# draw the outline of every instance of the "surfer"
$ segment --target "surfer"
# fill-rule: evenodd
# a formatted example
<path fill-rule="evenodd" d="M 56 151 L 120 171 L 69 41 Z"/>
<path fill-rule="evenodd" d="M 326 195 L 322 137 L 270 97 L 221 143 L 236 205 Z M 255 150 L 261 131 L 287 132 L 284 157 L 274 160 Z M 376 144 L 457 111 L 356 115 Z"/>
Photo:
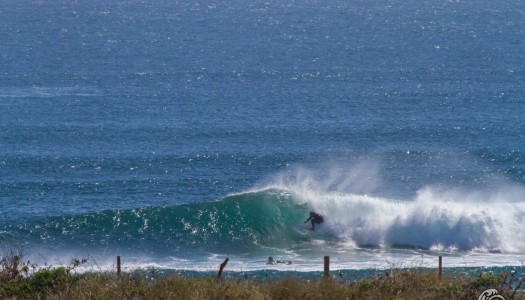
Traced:
<path fill-rule="evenodd" d="M 293 263 L 290 261 L 285 261 L 279 260 L 275 261 L 273 258 L 273 257 L 270 256 L 268 259 L 267 265 L 284 264 L 289 265 Z"/>
<path fill-rule="evenodd" d="M 316 229 L 315 228 L 315 224 L 320 224 L 324 222 L 324 218 L 321 215 L 314 212 L 310 212 L 310 217 L 303 223 L 306 223 L 311 220 L 312 230 Z"/>

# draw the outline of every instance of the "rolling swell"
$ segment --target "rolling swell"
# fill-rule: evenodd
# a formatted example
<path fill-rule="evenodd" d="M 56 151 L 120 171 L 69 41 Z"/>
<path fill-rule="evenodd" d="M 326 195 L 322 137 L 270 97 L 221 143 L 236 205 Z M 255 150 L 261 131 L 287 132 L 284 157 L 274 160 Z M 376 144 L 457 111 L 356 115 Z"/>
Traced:
<path fill-rule="evenodd" d="M 265 248 L 276 248 L 293 251 L 303 248 L 310 249 L 329 247 L 359 247 L 368 246 L 388 248 L 413 248 L 447 250 L 521 252 L 524 248 L 521 226 L 525 209 L 522 202 L 506 201 L 459 201 L 466 195 L 458 193 L 455 197 L 448 192 L 444 195 L 430 188 L 421 190 L 417 198 L 409 201 L 400 201 L 348 193 L 324 192 L 311 192 L 307 194 L 288 188 L 270 188 L 255 192 L 249 192 L 228 196 L 218 201 L 187 204 L 176 206 L 154 207 L 126 210 L 108 210 L 95 213 L 37 219 L 19 223 L 7 223 L 0 226 L 0 241 L 4 243 L 10 240 L 39 249 L 68 249 L 75 253 L 84 253 L 88 250 L 129 252 L 147 254 L 153 256 L 182 256 L 203 253 L 253 253 Z M 302 223 L 311 208 L 325 215 L 325 223 L 312 234 L 306 234 L 298 229 L 307 227 Z M 321 244 L 309 243 L 313 240 L 325 240 Z"/>
<path fill-rule="evenodd" d="M 159 253 L 203 251 L 228 253 L 251 250 L 255 247 L 267 246 L 272 247 L 283 247 L 305 238 L 292 229 L 303 222 L 308 212 L 308 208 L 293 201 L 291 195 L 273 190 L 267 190 L 262 192 L 246 193 L 225 197 L 219 201 L 187 204 L 178 206 L 158 207 L 147 207 L 129 210 L 108 210 L 96 213 L 57 217 L 51 217 L 27 222 L 23 224 L 5 224 L 0 237 L 5 241 L 11 238 L 23 243 L 40 246 L 76 248 L 77 251 L 84 248 L 99 247 L 110 249 L 134 249 L 159 254 Z"/>

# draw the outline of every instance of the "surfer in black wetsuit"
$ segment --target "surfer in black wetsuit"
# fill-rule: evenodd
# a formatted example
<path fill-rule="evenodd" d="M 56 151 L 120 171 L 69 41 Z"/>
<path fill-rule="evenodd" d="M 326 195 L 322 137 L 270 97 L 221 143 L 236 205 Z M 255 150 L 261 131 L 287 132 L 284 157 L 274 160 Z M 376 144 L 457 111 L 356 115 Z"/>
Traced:
<path fill-rule="evenodd" d="M 286 261 L 278 260 L 274 260 L 273 257 L 270 256 L 268 259 L 267 265 L 284 264 L 288 265 L 292 264 L 292 261 Z"/>
<path fill-rule="evenodd" d="M 311 220 L 312 230 L 316 229 L 315 228 L 315 224 L 319 224 L 323 223 L 324 219 L 321 215 L 314 212 L 310 212 L 310 217 L 303 223 L 306 223 Z"/>

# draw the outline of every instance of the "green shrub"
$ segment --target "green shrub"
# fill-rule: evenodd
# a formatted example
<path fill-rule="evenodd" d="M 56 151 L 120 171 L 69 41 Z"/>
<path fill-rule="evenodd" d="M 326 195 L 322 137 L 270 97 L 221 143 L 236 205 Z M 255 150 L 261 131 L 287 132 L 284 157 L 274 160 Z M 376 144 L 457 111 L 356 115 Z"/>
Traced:
<path fill-rule="evenodd" d="M 14 282 L 3 285 L 3 292 L 0 292 L 0 295 L 4 294 L 6 298 L 8 297 L 12 297 L 29 298 L 33 291 L 33 290 L 30 284 L 24 281 L 20 281 L 18 282 Z"/>
<path fill-rule="evenodd" d="M 35 290 L 39 291 L 54 290 L 58 290 L 64 288 L 66 284 L 70 281 L 70 277 L 63 266 L 58 268 L 52 269 L 49 268 L 40 270 L 32 275 L 29 279 L 30 284 Z"/>

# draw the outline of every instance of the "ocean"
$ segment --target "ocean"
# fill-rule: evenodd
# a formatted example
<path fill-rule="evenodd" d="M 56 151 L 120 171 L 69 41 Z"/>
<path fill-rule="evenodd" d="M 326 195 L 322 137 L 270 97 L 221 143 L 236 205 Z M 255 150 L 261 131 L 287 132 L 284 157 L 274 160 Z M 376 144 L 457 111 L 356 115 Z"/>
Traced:
<path fill-rule="evenodd" d="M 64 265 L 74 259 L 88 258 L 87 269 L 114 270 L 116 256 L 121 256 L 124 271 L 147 269 L 203 273 L 214 271 L 228 257 L 227 271 L 311 274 L 322 271 L 324 256 L 330 256 L 331 269 L 361 274 L 398 267 L 436 267 L 440 255 L 446 268 L 497 270 L 508 268 L 525 272 L 525 5 L 524 1 L 444 0 L 382 0 L 186 1 L 180 0 L 64 1 L 1 0 L 0 9 L 0 246 L 4 253 L 22 253 L 23 259 L 42 265 Z M 305 221 L 312 210 L 324 216 L 325 221 L 312 231 Z M 293 264 L 266 265 L 269 256 Z"/>

